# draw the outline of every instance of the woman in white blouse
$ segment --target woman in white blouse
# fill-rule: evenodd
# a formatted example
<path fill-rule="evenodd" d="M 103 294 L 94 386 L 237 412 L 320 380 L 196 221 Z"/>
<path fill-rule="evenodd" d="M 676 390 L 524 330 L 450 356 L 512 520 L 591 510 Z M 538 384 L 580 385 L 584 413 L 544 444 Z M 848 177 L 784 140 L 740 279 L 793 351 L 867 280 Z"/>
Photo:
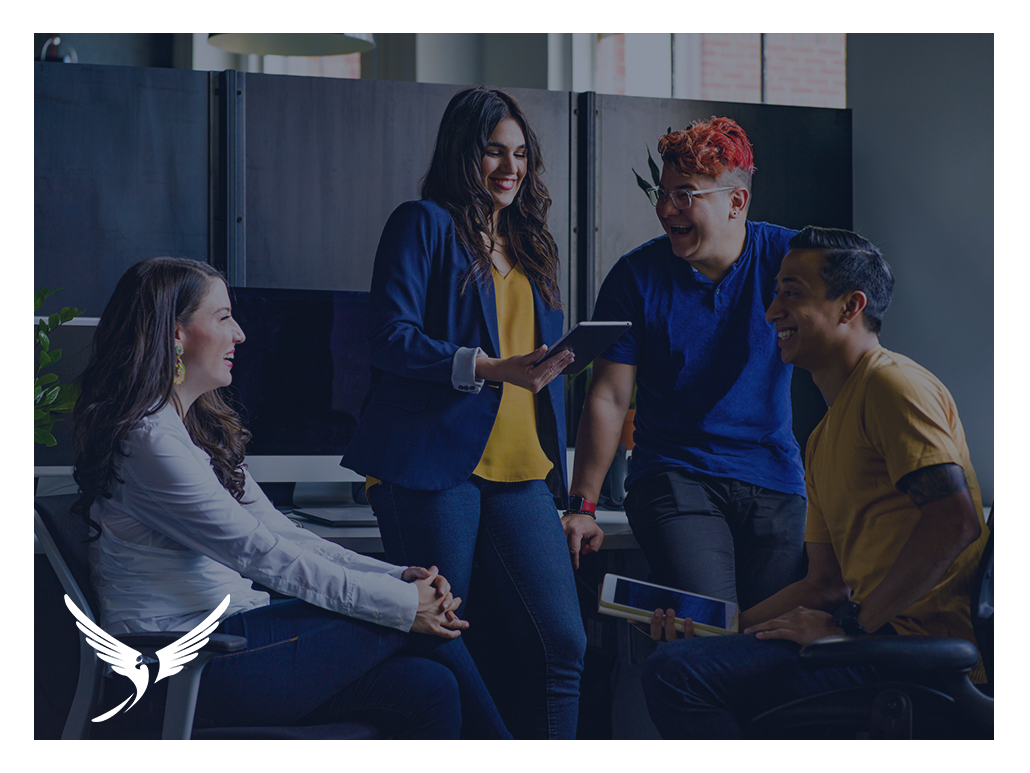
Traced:
<path fill-rule="evenodd" d="M 393 737 L 456 737 L 464 717 L 463 737 L 510 737 L 459 637 L 466 624 L 453 613 L 460 603 L 436 568 L 399 567 L 353 553 L 300 528 L 272 507 L 243 464 L 248 432 L 218 391 L 231 383 L 234 349 L 246 338 L 232 316 L 227 284 L 221 274 L 203 262 L 174 258 L 153 258 L 134 265 L 121 279 L 100 320 L 76 411 L 76 478 L 81 496 L 74 509 L 96 529 L 91 555 L 103 629 L 112 633 L 192 629 L 229 594 L 231 600 L 219 632 L 248 637 L 246 650 L 213 659 L 206 668 L 197 703 L 197 724 L 229 726 L 320 724 L 355 716 L 373 721 Z M 251 580 L 295 598 L 269 606 L 268 595 L 251 587 Z"/>

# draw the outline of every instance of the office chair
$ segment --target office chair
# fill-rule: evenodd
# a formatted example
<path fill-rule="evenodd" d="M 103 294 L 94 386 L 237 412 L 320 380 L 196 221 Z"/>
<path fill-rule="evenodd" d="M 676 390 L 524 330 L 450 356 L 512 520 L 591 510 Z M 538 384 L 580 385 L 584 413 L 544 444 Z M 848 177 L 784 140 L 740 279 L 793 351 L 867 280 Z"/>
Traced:
<path fill-rule="evenodd" d="M 842 689 L 800 699 L 771 710 L 751 720 L 748 733 L 759 738 L 925 738 L 993 738 L 993 616 L 994 606 L 993 505 L 987 523 L 990 535 L 979 564 L 971 599 L 971 615 L 978 646 L 962 639 L 922 636 L 891 636 L 829 637 L 815 641 L 802 648 L 799 655 L 801 666 L 809 670 L 849 666 L 873 666 L 889 677 L 888 681 Z M 987 683 L 976 685 L 969 678 L 981 655 Z"/>
<path fill-rule="evenodd" d="M 359 739 L 379 737 L 378 729 L 370 723 L 351 721 L 312 726 L 224 728 L 192 728 L 197 695 L 205 664 L 216 654 L 240 651 L 246 647 L 246 638 L 212 633 L 206 646 L 173 678 L 168 679 L 161 732 L 162 739 L 333 738 Z M 91 588 L 87 541 L 89 530 L 85 523 L 69 511 L 76 499 L 75 495 L 38 497 L 35 501 L 35 533 L 65 592 L 92 621 L 97 622 L 97 600 Z M 62 735 L 63 739 L 87 739 L 96 726 L 90 720 L 104 711 L 105 666 L 79 630 L 80 658 L 78 682 Z M 154 657 L 157 650 L 176 641 L 185 631 L 120 635 L 118 639 L 149 657 Z M 62 603 L 59 614 L 69 614 Z"/>

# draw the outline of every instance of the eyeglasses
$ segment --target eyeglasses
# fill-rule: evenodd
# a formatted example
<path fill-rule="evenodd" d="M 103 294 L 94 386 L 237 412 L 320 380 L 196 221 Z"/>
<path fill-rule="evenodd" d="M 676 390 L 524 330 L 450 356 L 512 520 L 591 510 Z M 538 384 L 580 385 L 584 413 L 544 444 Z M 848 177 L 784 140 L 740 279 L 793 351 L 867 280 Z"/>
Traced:
<path fill-rule="evenodd" d="M 658 185 L 647 189 L 647 195 L 651 204 L 656 207 L 669 198 L 677 209 L 683 210 L 691 207 L 693 198 L 698 195 L 724 191 L 734 190 L 736 186 L 721 187 L 712 189 L 695 190 L 687 189 L 675 189 L 669 192 Z"/>

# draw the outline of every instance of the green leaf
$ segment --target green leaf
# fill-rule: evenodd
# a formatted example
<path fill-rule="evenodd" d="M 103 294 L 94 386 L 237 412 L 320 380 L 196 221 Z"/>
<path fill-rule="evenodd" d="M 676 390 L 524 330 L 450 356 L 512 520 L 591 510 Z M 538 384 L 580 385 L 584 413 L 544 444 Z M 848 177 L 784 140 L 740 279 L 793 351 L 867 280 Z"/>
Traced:
<path fill-rule="evenodd" d="M 38 367 L 41 368 L 51 363 L 52 359 L 49 354 L 45 351 L 41 351 L 39 357 L 39 363 Z"/>
<path fill-rule="evenodd" d="M 53 373 L 48 373 L 41 376 L 35 380 L 35 385 L 44 385 L 52 383 L 58 380 L 57 374 Z"/>
<path fill-rule="evenodd" d="M 50 332 L 50 328 L 45 319 L 40 319 L 40 320 L 37 326 L 37 336 L 39 332 L 46 333 Z"/>
<path fill-rule="evenodd" d="M 55 290 L 51 290 L 45 287 L 43 287 L 35 292 L 34 299 L 34 311 L 38 311 L 44 303 L 46 299 L 58 292 L 64 288 L 59 288 Z"/>
<path fill-rule="evenodd" d="M 49 337 L 45 331 L 40 330 L 37 334 L 37 342 L 40 346 L 43 351 L 49 351 L 50 341 Z"/>
<path fill-rule="evenodd" d="M 56 386 L 44 392 L 42 400 L 42 405 L 46 406 L 52 404 L 58 397 L 60 393 L 60 386 Z"/>
<path fill-rule="evenodd" d="M 60 317 L 60 313 L 55 312 L 48 317 L 48 323 L 51 330 L 59 326 L 61 322 Z"/>
<path fill-rule="evenodd" d="M 38 427 L 49 419 L 49 412 L 47 409 L 39 408 L 34 408 L 34 425 Z"/>
<path fill-rule="evenodd" d="M 62 396 L 50 406 L 50 410 L 55 413 L 71 413 L 74 409 L 77 398 L 77 395 L 73 395 L 67 396 L 62 394 Z"/>
<path fill-rule="evenodd" d="M 647 183 L 635 170 L 632 170 L 635 176 L 638 187 L 643 191 L 647 193 L 652 186 Z"/>
<path fill-rule="evenodd" d="M 36 443 L 44 444 L 49 447 L 56 445 L 56 439 L 53 434 L 45 430 L 36 428 L 34 431 L 34 439 Z"/>
<path fill-rule="evenodd" d="M 51 364 L 56 362 L 61 359 L 62 353 L 62 349 L 56 349 L 48 352 L 49 361 Z"/>
<path fill-rule="evenodd" d="M 657 165 L 653 159 L 649 148 L 647 148 L 648 156 L 648 163 L 651 175 L 655 186 L 660 185 L 660 171 Z"/>
<path fill-rule="evenodd" d="M 63 307 L 60 313 L 60 318 L 62 323 L 65 323 L 81 315 L 81 312 L 76 308 Z"/>

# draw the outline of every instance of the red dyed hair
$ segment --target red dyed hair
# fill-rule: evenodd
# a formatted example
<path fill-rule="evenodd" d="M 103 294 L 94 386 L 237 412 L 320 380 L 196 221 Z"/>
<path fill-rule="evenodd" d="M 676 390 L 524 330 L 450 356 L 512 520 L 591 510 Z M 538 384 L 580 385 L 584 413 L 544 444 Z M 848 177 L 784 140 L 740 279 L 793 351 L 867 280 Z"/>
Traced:
<path fill-rule="evenodd" d="M 698 174 L 717 178 L 727 172 L 739 171 L 745 174 L 748 181 L 755 170 L 752 147 L 743 129 L 730 118 L 713 116 L 709 121 L 694 121 L 689 128 L 672 132 L 661 137 L 658 143 L 658 151 L 663 161 L 674 166 L 684 175 Z"/>

